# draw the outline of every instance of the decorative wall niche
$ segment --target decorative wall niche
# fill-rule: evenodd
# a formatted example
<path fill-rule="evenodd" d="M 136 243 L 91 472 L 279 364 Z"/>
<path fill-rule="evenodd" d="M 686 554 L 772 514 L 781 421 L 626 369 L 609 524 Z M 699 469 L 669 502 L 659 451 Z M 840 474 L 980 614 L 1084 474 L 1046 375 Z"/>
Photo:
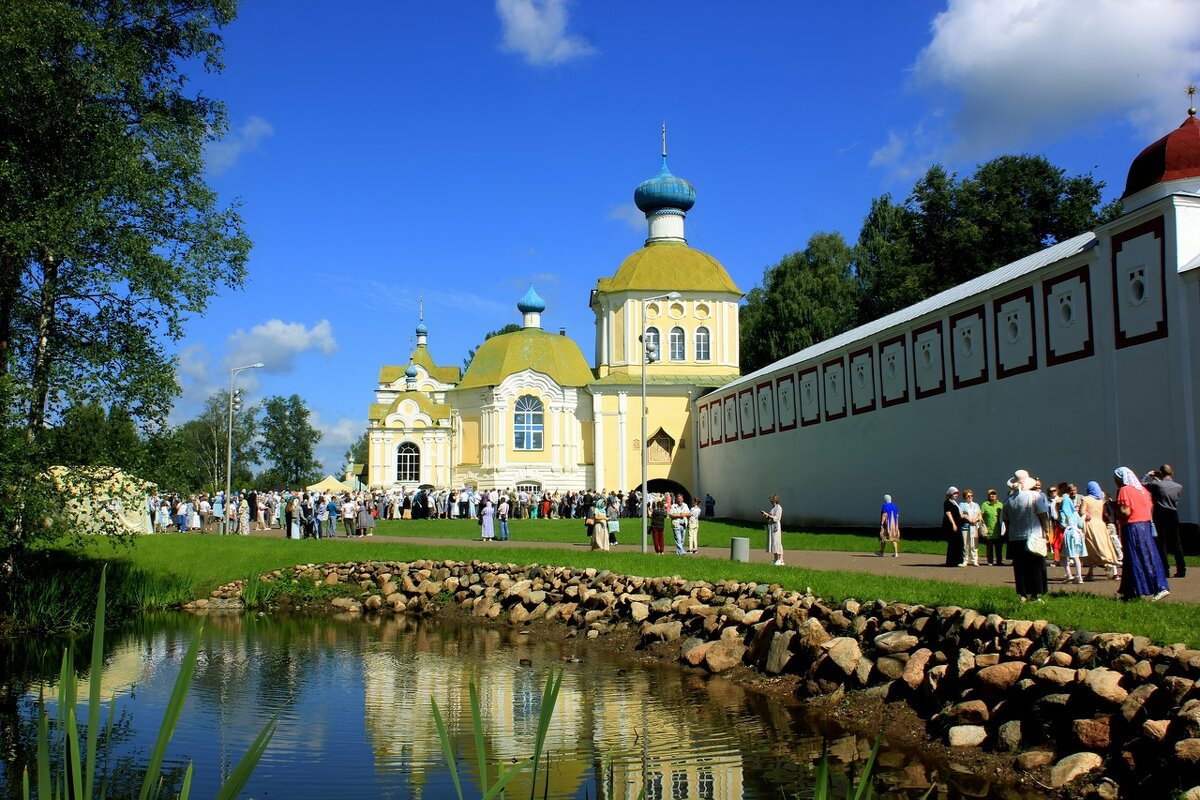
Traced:
<path fill-rule="evenodd" d="M 858 414 L 873 411 L 876 407 L 875 371 L 874 366 L 874 351 L 872 345 L 850 353 L 849 360 L 850 400 L 853 413 Z"/>
<path fill-rule="evenodd" d="M 755 419 L 755 400 L 753 387 L 739 390 L 738 400 L 739 428 L 743 439 L 753 438 L 757 433 L 757 425 Z"/>
<path fill-rule="evenodd" d="M 984 305 L 951 315 L 949 323 L 951 346 L 950 345 L 953 388 L 956 390 L 987 382 L 988 378 L 988 362 L 986 328 L 987 311 Z"/>
<path fill-rule="evenodd" d="M 738 406 L 735 395 L 730 395 L 723 398 L 724 428 L 724 441 L 728 443 L 737 440 L 739 431 L 738 422 Z"/>
<path fill-rule="evenodd" d="M 711 308 L 708 303 L 700 302 L 695 305 L 695 315 L 697 319 L 703 320 L 708 319 L 711 315 Z"/>
<path fill-rule="evenodd" d="M 774 382 L 767 381 L 758 384 L 756 388 L 757 404 L 758 432 L 763 435 L 772 434 L 775 430 L 775 409 Z"/>
<path fill-rule="evenodd" d="M 710 423 L 709 427 L 711 444 L 718 445 L 724 441 L 723 436 L 723 422 L 724 418 L 723 401 L 718 398 L 709 405 Z"/>
<path fill-rule="evenodd" d="M 1027 287 L 996 299 L 994 306 L 994 313 L 996 336 L 996 375 L 1000 379 L 1035 370 L 1037 366 L 1035 334 L 1033 322 L 1033 287 Z"/>
<path fill-rule="evenodd" d="M 826 362 L 822 364 L 823 388 L 823 397 L 826 421 L 831 421 L 843 418 L 847 415 L 846 378 L 844 360 L 840 357 Z"/>
<path fill-rule="evenodd" d="M 881 341 L 879 346 L 880 358 L 880 383 L 881 405 L 885 408 L 901 404 L 908 401 L 908 376 L 906 338 L 903 333 L 891 338 Z"/>
<path fill-rule="evenodd" d="M 697 409 L 697 419 L 699 431 L 699 448 L 706 448 L 709 444 L 709 433 L 710 425 L 709 408 L 707 404 L 698 404 Z"/>
<path fill-rule="evenodd" d="M 1043 281 L 1045 359 L 1048 367 L 1092 356 L 1094 352 L 1090 289 L 1090 269 L 1086 264 L 1069 272 Z"/>
<path fill-rule="evenodd" d="M 940 320 L 912 330 L 912 348 L 914 363 L 914 373 L 915 395 L 917 399 L 922 399 L 943 393 L 945 389 L 943 338 L 943 326 Z"/>
<path fill-rule="evenodd" d="M 813 366 L 799 373 L 799 385 L 801 420 L 801 424 L 805 426 L 818 423 L 820 419 L 821 407 L 821 388 L 819 370 L 817 366 Z"/>
<path fill-rule="evenodd" d="M 1128 347 L 1166 337 L 1168 333 L 1167 304 L 1165 293 L 1165 247 L 1164 220 L 1161 216 L 1112 236 L 1113 307 L 1117 349 Z"/>
<path fill-rule="evenodd" d="M 780 431 L 790 430 L 795 428 L 797 424 L 797 414 L 795 380 L 791 373 L 777 378 L 775 382 L 776 386 L 778 427 Z"/>

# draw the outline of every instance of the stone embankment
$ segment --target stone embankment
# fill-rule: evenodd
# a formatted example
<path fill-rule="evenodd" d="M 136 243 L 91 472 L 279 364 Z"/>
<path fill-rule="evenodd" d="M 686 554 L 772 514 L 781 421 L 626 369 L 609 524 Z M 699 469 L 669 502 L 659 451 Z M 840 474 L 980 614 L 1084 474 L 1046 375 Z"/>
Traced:
<path fill-rule="evenodd" d="M 1007 619 L 964 608 L 846 600 L 834 606 L 811 594 L 756 583 L 687 581 L 677 577 L 641 578 L 592 569 L 448 561 L 306 564 L 264 575 L 261 580 L 310 582 L 314 588 L 343 584 L 354 596 L 336 596 L 331 605 L 344 612 L 430 614 L 451 603 L 476 616 L 520 626 L 540 620 L 565 624 L 594 639 L 616 628 L 634 629 L 644 646 L 717 674 L 743 665 L 769 675 L 794 676 L 799 696 L 839 699 L 848 691 L 866 691 L 909 704 L 927 721 L 928 733 L 952 747 L 980 747 L 1013 754 L 1018 770 L 1048 769 L 1052 786 L 1091 784 L 1091 797 L 1117 797 L 1117 786 L 1101 774 L 1129 780 L 1166 773 L 1188 787 L 1200 777 L 1200 652 L 1178 645 L 1164 647 L 1128 634 L 1064 631 L 1048 621 Z M 239 605 L 241 581 L 218 588 L 209 602 L 197 601 L 193 608 Z"/>

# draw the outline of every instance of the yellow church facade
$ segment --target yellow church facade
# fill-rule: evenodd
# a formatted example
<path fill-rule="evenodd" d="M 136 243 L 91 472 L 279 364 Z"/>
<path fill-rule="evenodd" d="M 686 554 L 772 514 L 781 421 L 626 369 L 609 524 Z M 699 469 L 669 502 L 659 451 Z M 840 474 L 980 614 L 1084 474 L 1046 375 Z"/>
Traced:
<path fill-rule="evenodd" d="M 369 417 L 369 449 L 363 482 L 376 489 L 473 486 L 481 489 L 515 487 L 553 491 L 597 489 L 629 491 L 641 485 L 644 446 L 650 491 L 696 492 L 697 462 L 692 408 L 697 397 L 738 377 L 738 306 L 742 293 L 718 260 L 687 245 L 683 223 L 696 198 L 692 184 L 669 173 L 664 151 L 660 173 L 638 186 L 634 200 L 647 217 L 649 235 L 642 247 L 627 257 L 612 276 L 599 279 L 588 300 L 596 321 L 592 363 L 572 338 L 542 330 L 541 319 L 547 308 L 532 286 L 517 303 L 522 329 L 485 340 L 465 371 L 435 363 L 423 320 L 416 329 L 417 343 L 407 366 L 382 366 Z M 646 436 L 642 434 L 644 396 Z"/>

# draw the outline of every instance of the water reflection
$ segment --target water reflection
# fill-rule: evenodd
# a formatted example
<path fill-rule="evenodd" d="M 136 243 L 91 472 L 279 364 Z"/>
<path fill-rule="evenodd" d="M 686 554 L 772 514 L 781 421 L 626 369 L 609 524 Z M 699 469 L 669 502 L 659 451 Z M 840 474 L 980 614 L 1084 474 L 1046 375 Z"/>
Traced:
<path fill-rule="evenodd" d="M 212 795 L 271 714 L 280 714 L 280 728 L 247 789 L 248 796 L 417 798 L 452 796 L 453 790 L 430 709 L 436 697 L 471 796 L 482 782 L 475 756 L 468 685 L 476 677 L 492 780 L 499 766 L 531 756 L 545 680 L 554 669 L 564 673 L 546 744 L 546 768 L 538 772 L 536 796 L 635 800 L 644 789 L 646 798 L 706 798 L 713 800 L 791 796 L 811 785 L 812 766 L 827 741 L 833 765 L 861 765 L 872 742 L 849 735 L 817 731 L 796 707 L 782 705 L 731 683 L 666 665 L 634 667 L 614 656 L 590 650 L 579 640 L 523 636 L 511 629 L 412 622 L 402 618 L 272 618 L 251 615 L 210 618 L 204 631 L 199 662 L 167 768 L 178 771 L 194 760 L 196 796 Z M 181 660 L 196 629 L 191 618 L 167 614 L 110 639 L 102 696 L 135 722 L 117 746 L 116 758 L 142 758 L 150 747 Z M 896 797 L 915 796 L 930 785 L 931 773 L 909 753 L 883 752 L 878 785 Z M 28 734 L 37 690 L 54 698 L 54 680 L 31 675 L 17 710 Z M 31 749 L 27 746 L 6 748 L 1 780 L 11 797 L 19 784 L 19 768 Z M 1017 796 L 958 782 L 949 796 Z M 531 774 L 527 771 L 509 785 L 508 797 L 531 796 Z"/>

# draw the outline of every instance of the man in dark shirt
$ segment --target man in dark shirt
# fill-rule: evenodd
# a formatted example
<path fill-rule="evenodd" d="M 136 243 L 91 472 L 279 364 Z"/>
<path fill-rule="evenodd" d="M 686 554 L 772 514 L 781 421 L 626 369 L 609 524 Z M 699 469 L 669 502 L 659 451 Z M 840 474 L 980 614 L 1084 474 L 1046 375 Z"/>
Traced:
<path fill-rule="evenodd" d="M 1186 565 L 1179 534 L 1179 522 L 1178 507 L 1183 487 L 1173 479 L 1173 471 L 1171 465 L 1163 464 L 1157 471 L 1150 474 L 1151 480 L 1145 484 L 1153 499 L 1153 521 L 1157 535 L 1156 544 L 1165 571 L 1168 564 L 1168 554 L 1174 557 L 1176 568 L 1174 578 L 1183 578 L 1186 574 Z"/>

